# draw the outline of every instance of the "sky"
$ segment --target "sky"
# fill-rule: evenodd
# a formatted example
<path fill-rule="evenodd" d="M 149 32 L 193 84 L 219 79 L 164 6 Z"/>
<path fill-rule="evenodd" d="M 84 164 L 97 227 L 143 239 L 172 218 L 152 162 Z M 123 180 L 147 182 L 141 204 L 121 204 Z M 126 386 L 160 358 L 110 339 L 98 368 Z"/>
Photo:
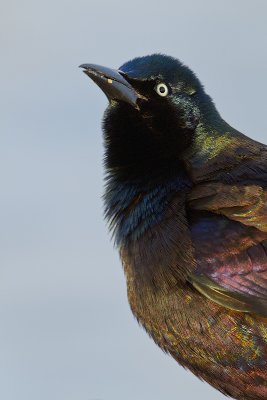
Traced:
<path fill-rule="evenodd" d="M 177 57 L 195 71 L 226 121 L 242 132 L 267 144 L 266 96 L 267 90 L 267 26 L 266 22 L 267 4 L 266 0 L 208 0 L 122 1 L 2 0 L 0 6 L 0 46 L 1 50 L 0 77 L 0 183 L 1 187 L 0 206 L 0 399 L 11 400 L 172 400 L 178 399 L 223 400 L 224 396 L 180 367 L 157 347 L 138 325 L 131 313 L 127 301 L 125 281 L 117 252 L 111 241 L 103 217 L 103 183 L 101 118 L 107 103 L 105 96 L 77 67 L 83 63 L 94 63 L 116 68 L 133 57 L 159 52 Z"/>

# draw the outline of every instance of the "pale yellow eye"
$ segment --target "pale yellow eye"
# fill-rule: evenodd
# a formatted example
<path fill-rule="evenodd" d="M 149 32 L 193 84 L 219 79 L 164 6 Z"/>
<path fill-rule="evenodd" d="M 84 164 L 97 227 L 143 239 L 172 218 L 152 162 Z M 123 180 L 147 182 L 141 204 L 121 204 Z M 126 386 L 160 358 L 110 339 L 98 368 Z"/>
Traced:
<path fill-rule="evenodd" d="M 155 87 L 157 93 L 161 96 L 164 97 L 168 95 L 169 89 L 168 91 L 168 86 L 164 83 L 159 83 L 158 85 L 157 83 L 156 89 Z"/>

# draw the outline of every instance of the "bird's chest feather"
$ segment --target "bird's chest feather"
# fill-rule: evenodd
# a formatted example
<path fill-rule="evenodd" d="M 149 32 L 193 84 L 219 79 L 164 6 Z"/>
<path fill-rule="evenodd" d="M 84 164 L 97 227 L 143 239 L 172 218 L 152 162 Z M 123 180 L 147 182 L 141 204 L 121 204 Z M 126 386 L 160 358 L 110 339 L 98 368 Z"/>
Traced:
<path fill-rule="evenodd" d="M 185 199 L 190 186 L 189 182 L 183 175 L 166 180 L 160 184 L 154 185 L 150 182 L 122 183 L 112 180 L 108 183 L 105 196 L 106 212 L 106 217 L 109 221 L 116 243 L 120 251 L 123 263 L 127 262 L 132 270 L 138 286 L 162 289 L 172 285 L 179 279 L 185 282 L 186 276 L 192 267 L 193 259 L 192 245 L 185 210 Z"/>
<path fill-rule="evenodd" d="M 108 189 L 106 196 L 107 214 L 115 230 L 114 235 L 119 249 L 127 281 L 128 296 L 131 309 L 136 317 L 159 346 L 169 353 L 182 364 L 207 379 L 206 373 L 216 367 L 212 374 L 218 375 L 218 380 L 224 370 L 227 375 L 233 366 L 239 370 L 245 367 L 248 359 L 254 358 L 257 365 L 262 361 L 262 355 L 257 353 L 254 347 L 247 348 L 246 344 L 248 332 L 252 341 L 254 337 L 251 323 L 245 315 L 228 311 L 204 297 L 190 286 L 187 281 L 188 274 L 195 269 L 195 258 L 186 214 L 185 203 L 186 192 L 189 186 L 184 182 L 181 189 L 181 181 L 171 181 L 167 186 L 154 188 L 148 192 L 136 187 L 121 187 L 117 185 Z M 240 355 L 240 347 L 243 351 Z"/>
<path fill-rule="evenodd" d="M 127 280 L 129 302 L 133 312 L 137 318 L 145 327 L 158 343 L 162 342 L 163 331 L 168 332 L 167 328 L 163 329 L 164 324 L 175 314 L 177 318 L 181 318 L 181 331 L 185 337 L 185 331 L 186 315 L 191 299 L 186 279 L 188 275 L 195 267 L 192 245 L 186 216 L 185 201 L 187 191 L 190 187 L 188 180 L 179 177 L 146 190 L 134 185 L 125 186 L 115 185 L 108 188 L 106 196 L 107 214 L 114 229 L 115 239 L 119 249 Z"/>

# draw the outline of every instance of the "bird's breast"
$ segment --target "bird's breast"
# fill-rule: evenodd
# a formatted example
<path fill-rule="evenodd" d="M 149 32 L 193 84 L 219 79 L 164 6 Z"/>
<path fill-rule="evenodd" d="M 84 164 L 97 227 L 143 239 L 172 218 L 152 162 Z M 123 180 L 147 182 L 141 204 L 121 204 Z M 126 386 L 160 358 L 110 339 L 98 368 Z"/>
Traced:
<path fill-rule="evenodd" d="M 172 204 L 174 196 L 184 199 L 184 195 L 190 186 L 190 183 L 184 175 L 178 174 L 175 176 L 153 184 L 149 177 L 145 177 L 140 181 L 120 181 L 115 178 L 109 180 L 106 189 L 105 198 L 105 215 L 110 224 L 110 227 L 113 232 L 116 244 L 119 246 L 123 245 L 141 240 L 145 236 L 147 232 L 157 231 L 157 228 L 168 212 Z"/>

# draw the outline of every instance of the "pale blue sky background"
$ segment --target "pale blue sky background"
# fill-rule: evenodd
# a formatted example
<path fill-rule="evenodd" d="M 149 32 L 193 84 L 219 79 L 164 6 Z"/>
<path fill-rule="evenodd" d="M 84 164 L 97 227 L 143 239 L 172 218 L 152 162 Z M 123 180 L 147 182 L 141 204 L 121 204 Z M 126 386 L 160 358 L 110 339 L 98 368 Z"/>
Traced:
<path fill-rule="evenodd" d="M 0 73 L 0 186 L 0 398 L 6 400 L 160 400 L 190 399 L 223 400 L 222 395 L 181 368 L 155 346 L 133 319 L 127 303 L 124 279 L 118 256 L 111 243 L 102 216 L 102 160 L 101 118 L 107 102 L 105 96 L 78 68 L 80 63 L 90 62 L 117 67 L 130 58 L 155 52 L 163 52 L 180 58 L 197 73 L 225 119 L 235 127 L 259 140 L 267 142 L 266 100 L 267 86 L 267 2 L 263 0 L 224 0 L 122 1 L 2 0 L 0 7 L 0 46 L 1 52 Z"/>

